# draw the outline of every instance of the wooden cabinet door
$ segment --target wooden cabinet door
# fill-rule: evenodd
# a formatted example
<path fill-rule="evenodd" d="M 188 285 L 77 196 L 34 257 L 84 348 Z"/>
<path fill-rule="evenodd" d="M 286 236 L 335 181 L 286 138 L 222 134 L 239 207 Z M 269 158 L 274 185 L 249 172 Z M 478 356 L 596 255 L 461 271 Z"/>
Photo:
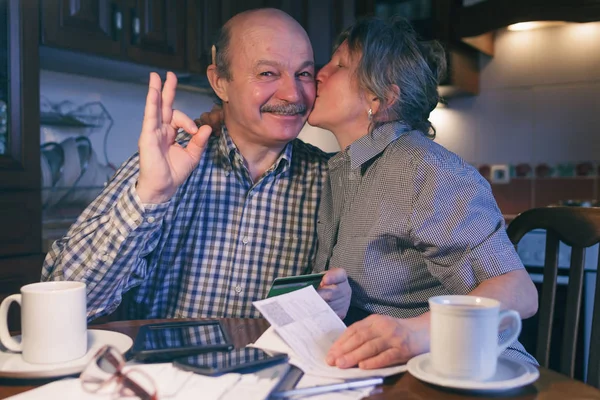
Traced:
<path fill-rule="evenodd" d="M 2 0 L 0 4 L 0 83 L 0 99 L 3 103 L 0 115 L 0 139 L 3 143 L 0 153 L 0 300 L 11 294 L 17 293 L 22 285 L 39 280 L 43 256 L 41 252 L 41 228 L 39 106 L 39 60 L 38 56 L 39 40 L 39 15 L 38 0 Z M 11 313 L 11 329 L 18 329 L 18 315 L 15 308 Z"/>
<path fill-rule="evenodd" d="M 15 190 L 37 190 L 39 195 L 40 180 L 39 91 L 38 19 L 37 1 L 27 2 L 27 6 L 18 0 L 3 1 L 0 26 L 8 28 L 1 34 L 4 45 L 0 46 L 2 68 L 0 68 L 0 99 L 3 103 L 1 127 L 3 145 L 0 154 L 0 191 Z M 0 219 L 0 227 L 8 226 Z M 28 22 L 25 26 L 24 21 Z"/>
<path fill-rule="evenodd" d="M 112 57 L 122 56 L 123 11 L 119 0 L 87 0 L 83 1 L 65 0 L 43 0 L 42 5 L 42 44 L 52 46 L 87 52 Z"/>
<path fill-rule="evenodd" d="M 208 0 L 188 0 L 187 11 L 187 49 L 188 61 L 187 66 L 190 71 L 195 73 L 202 74 L 206 74 L 206 68 L 212 63 L 211 58 L 211 49 L 217 34 L 220 28 L 226 21 L 228 17 L 224 15 L 223 2 Z"/>
<path fill-rule="evenodd" d="M 127 28 L 125 32 L 126 55 L 129 60 L 158 67 L 182 70 L 185 66 L 185 20 L 186 4 L 185 0 L 129 0 L 124 14 Z"/>

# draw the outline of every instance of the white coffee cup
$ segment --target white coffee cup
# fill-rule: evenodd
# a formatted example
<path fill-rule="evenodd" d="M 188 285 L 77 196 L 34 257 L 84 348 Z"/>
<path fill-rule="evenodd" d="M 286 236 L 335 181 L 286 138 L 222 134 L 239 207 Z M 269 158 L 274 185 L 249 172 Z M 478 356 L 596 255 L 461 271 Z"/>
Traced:
<path fill-rule="evenodd" d="M 432 366 L 436 373 L 447 378 L 481 381 L 491 378 L 496 372 L 498 356 L 511 344 L 518 339 L 522 327 L 520 315 L 515 310 L 508 310 L 500 311 L 500 302 L 496 300 L 477 296 L 446 295 L 429 298 L 431 321 L 430 353 Z M 509 337 L 500 344 L 498 340 L 500 325 L 504 320 L 511 320 Z"/>
<path fill-rule="evenodd" d="M 20 289 L 21 294 L 14 294 L 4 299 L 0 305 L 0 341 L 9 350 L 22 353 L 24 361 L 35 364 L 52 364 L 70 361 L 84 356 L 87 351 L 86 286 L 83 282 L 58 281 L 27 284 Z M 20 343 L 10 336 L 7 324 L 8 308 L 13 301 L 21 304 L 21 326 L 22 334 Z"/>

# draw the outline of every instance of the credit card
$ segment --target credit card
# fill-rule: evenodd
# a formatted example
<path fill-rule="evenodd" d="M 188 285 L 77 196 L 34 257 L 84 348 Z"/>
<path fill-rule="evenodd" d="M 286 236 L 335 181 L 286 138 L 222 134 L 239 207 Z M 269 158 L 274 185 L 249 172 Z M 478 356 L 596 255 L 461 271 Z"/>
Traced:
<path fill-rule="evenodd" d="M 318 288 L 323 276 L 326 273 L 322 272 L 322 273 L 276 278 L 273 282 L 271 287 L 267 295 L 267 298 L 291 292 L 308 286 L 312 286 L 316 289 Z"/>

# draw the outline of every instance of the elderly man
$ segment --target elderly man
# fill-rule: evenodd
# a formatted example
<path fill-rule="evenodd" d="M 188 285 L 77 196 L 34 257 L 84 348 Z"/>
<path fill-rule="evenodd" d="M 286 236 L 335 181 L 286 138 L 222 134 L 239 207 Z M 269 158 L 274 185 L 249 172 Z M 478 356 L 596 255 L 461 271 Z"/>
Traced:
<path fill-rule="evenodd" d="M 293 18 L 278 10 L 262 9 L 239 14 L 226 23 L 217 42 L 216 63 L 208 68 L 208 77 L 215 92 L 222 101 L 226 127 L 217 138 L 208 127 L 197 128 L 190 118 L 172 108 L 177 84 L 175 75 L 169 72 L 163 89 L 158 74 L 151 74 L 138 153 L 127 161 L 99 196 L 83 213 L 64 238 L 55 242 L 46 258 L 42 273 L 42 280 L 78 280 L 88 284 L 88 319 L 113 312 L 121 302 L 122 294 L 132 290 L 129 318 L 258 317 L 251 301 L 263 298 L 274 277 L 296 275 L 311 269 L 316 251 L 316 227 L 320 196 L 326 173 L 326 154 L 296 139 L 313 105 L 315 92 L 313 52 L 306 32 Z M 328 271 L 322 283 L 321 293 L 325 299 L 333 298 L 332 307 L 342 318 L 348 308 L 350 292 L 344 269 Z"/>

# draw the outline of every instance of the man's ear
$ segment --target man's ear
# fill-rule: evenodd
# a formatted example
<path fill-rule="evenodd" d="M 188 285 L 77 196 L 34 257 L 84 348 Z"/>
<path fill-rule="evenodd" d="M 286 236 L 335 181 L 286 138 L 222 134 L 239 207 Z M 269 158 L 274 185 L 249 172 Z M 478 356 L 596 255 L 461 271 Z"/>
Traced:
<path fill-rule="evenodd" d="M 224 103 L 228 102 L 228 89 L 227 91 L 229 81 L 218 74 L 216 64 L 212 64 L 207 67 L 207 76 L 210 84 L 216 94 Z"/>

